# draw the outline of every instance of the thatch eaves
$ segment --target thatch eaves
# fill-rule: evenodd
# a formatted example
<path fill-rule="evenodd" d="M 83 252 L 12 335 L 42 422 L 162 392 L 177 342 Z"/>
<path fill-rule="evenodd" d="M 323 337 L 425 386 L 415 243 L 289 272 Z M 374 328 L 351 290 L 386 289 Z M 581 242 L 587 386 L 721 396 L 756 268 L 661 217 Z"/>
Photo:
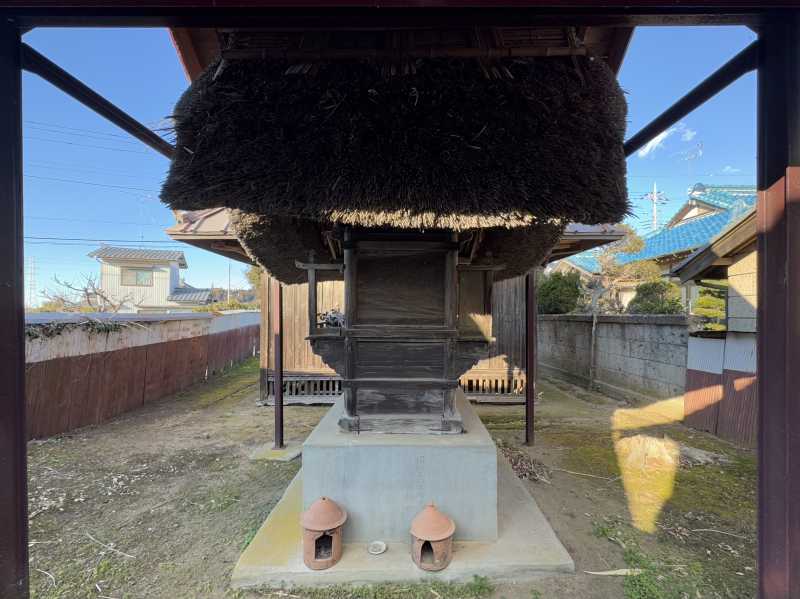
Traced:
<path fill-rule="evenodd" d="M 416 60 L 409 73 L 386 77 L 385 66 L 364 61 L 310 65 L 298 72 L 280 61 L 242 60 L 213 65 L 192 85 L 175 108 L 176 152 L 161 198 L 173 208 L 198 209 L 222 205 L 264 215 L 366 226 L 465 229 L 479 227 L 526 226 L 538 219 L 561 218 L 590 224 L 620 220 L 627 208 L 622 145 L 627 107 L 611 70 L 602 62 L 574 56 L 574 60 L 553 58 L 497 61 L 488 67 L 476 60 L 442 59 Z"/>
<path fill-rule="evenodd" d="M 414 229 L 486 230 L 487 248 L 494 244 L 494 258 L 510 266 L 505 275 L 521 274 L 542 261 L 568 220 L 589 224 L 620 221 L 628 210 L 623 149 L 626 105 L 613 74 L 603 62 L 585 57 L 487 60 L 445 58 L 421 59 L 393 66 L 365 60 L 291 65 L 279 60 L 233 60 L 212 64 L 184 95 L 174 110 L 177 149 L 161 198 L 173 208 L 191 210 L 222 206 L 238 210 L 237 236 L 250 255 L 282 281 L 300 280 L 292 264 L 312 250 L 325 252 L 321 233 L 341 225 Z"/>

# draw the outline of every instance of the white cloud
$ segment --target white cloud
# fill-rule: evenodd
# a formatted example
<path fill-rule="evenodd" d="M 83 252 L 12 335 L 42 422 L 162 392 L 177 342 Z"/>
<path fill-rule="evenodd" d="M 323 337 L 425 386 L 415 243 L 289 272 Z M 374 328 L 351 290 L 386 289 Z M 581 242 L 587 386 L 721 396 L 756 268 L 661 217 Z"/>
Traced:
<path fill-rule="evenodd" d="M 657 135 L 641 148 L 637 153 L 638 158 L 645 158 L 664 146 L 665 141 L 674 134 L 679 133 L 682 141 L 689 142 L 697 135 L 697 131 L 690 128 L 683 122 L 682 121 Z"/>
<path fill-rule="evenodd" d="M 637 156 L 641 158 L 646 157 L 661 147 L 662 147 L 665 140 L 676 131 L 675 126 L 662 132 L 648 142 L 637 152 Z"/>
<path fill-rule="evenodd" d="M 739 173 L 741 170 L 730 165 L 726 165 L 722 170 L 722 174 L 732 174 Z"/>

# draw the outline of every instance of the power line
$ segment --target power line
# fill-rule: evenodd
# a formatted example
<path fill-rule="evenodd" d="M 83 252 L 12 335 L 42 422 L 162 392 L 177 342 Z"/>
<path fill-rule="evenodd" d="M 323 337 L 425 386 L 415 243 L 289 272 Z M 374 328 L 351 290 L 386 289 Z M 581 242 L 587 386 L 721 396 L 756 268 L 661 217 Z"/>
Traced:
<path fill-rule="evenodd" d="M 35 120 L 26 120 L 23 122 L 36 128 L 49 128 L 56 129 L 56 133 L 66 133 L 66 131 L 72 131 L 84 134 L 90 134 L 110 137 L 118 139 L 127 143 L 141 143 L 129 134 L 123 134 L 71 126 L 55 123 L 51 123 Z M 148 127 L 162 137 L 167 138 L 160 132 L 164 131 L 171 132 L 172 127 L 156 127 L 164 121 L 160 121 L 154 125 L 148 125 Z"/>
<path fill-rule="evenodd" d="M 125 177 L 143 179 L 142 173 L 133 173 L 129 171 L 125 171 L 113 169 L 93 168 L 88 168 L 84 166 L 71 164 L 67 163 L 31 161 L 24 164 L 25 169 L 34 168 L 39 168 L 51 170 L 54 169 L 58 170 L 79 171 L 108 175 L 116 177 Z"/>
<path fill-rule="evenodd" d="M 75 238 L 69 237 L 29 236 L 25 236 L 24 239 L 37 240 L 73 241 L 107 242 L 114 243 L 158 243 L 162 244 L 167 243 L 172 243 L 180 245 L 186 245 L 176 241 L 172 242 L 167 240 L 153 240 L 109 239 Z"/>
<path fill-rule="evenodd" d="M 131 153 L 135 153 L 147 155 L 151 155 L 151 152 L 130 149 L 109 147 L 105 146 L 100 146 L 88 144 L 84 144 L 63 140 L 58 140 L 42 138 L 30 136 L 23 136 L 23 139 L 47 142 L 52 143 L 58 143 L 75 146 L 97 149 L 101 149 L 120 152 Z"/>
<path fill-rule="evenodd" d="M 93 133 L 127 140 L 131 139 L 131 136 L 124 134 L 100 131 L 96 130 L 71 127 L 59 124 L 33 120 L 25 120 L 24 123 L 33 125 L 59 128 L 77 131 Z"/>
<path fill-rule="evenodd" d="M 127 221 L 104 220 L 94 219 L 83 219 L 75 218 L 53 217 L 31 216 L 25 215 L 25 219 L 40 220 L 67 222 L 77 222 L 101 224 L 109 224 L 156 227 L 160 229 L 168 227 L 170 225 L 162 225 L 150 223 Z"/>
<path fill-rule="evenodd" d="M 30 175 L 26 174 L 25 177 L 43 180 L 72 183 L 109 188 L 115 189 L 139 191 L 154 193 L 158 193 L 158 191 L 153 189 L 130 186 L 125 186 L 93 182 L 82 180 L 66 179 L 62 178 L 48 177 L 36 175 Z"/>
<path fill-rule="evenodd" d="M 55 128 L 35 126 L 29 126 L 28 130 L 50 134 L 69 136 L 75 136 L 83 138 L 93 139 L 105 142 L 109 142 L 123 144 L 136 144 L 141 143 L 136 140 L 118 139 L 105 137 L 94 133 L 87 132 L 60 130 Z"/>
<path fill-rule="evenodd" d="M 103 244 L 95 242 L 71 242 L 67 241 L 63 242 L 59 241 L 29 241 L 25 240 L 25 246 L 49 246 L 72 247 L 96 247 Z M 187 250 L 192 249 L 184 245 L 180 245 L 177 243 L 173 245 L 150 245 L 147 249 L 177 250 L 178 249 Z M 114 246 L 131 249 L 142 249 L 142 245 L 118 244 Z"/>

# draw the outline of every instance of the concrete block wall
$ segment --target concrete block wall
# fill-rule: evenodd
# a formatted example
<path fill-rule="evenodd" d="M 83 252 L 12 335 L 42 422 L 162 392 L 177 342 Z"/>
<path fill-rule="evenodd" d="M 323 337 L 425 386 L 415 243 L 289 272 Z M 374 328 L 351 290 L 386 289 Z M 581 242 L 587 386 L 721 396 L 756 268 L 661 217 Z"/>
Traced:
<path fill-rule="evenodd" d="M 649 397 L 668 398 L 682 395 L 685 387 L 688 334 L 688 319 L 682 316 L 640 315 L 610 316 L 598 316 L 595 353 L 595 382 L 600 389 L 639 399 L 643 396 Z M 543 373 L 570 379 L 579 384 L 587 384 L 589 378 L 592 317 L 588 315 L 540 315 L 538 334 L 539 365 Z"/>

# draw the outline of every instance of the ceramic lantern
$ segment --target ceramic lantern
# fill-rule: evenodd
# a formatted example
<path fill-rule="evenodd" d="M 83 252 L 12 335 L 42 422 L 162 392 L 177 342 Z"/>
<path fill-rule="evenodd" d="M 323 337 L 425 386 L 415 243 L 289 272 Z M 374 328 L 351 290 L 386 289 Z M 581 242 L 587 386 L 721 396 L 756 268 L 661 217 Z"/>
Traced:
<path fill-rule="evenodd" d="M 437 571 L 446 568 L 452 559 L 452 549 L 455 526 L 453 520 L 441 512 L 431 503 L 424 508 L 414 519 L 411 526 L 412 544 L 412 558 L 415 564 L 420 568 L 427 571 Z"/>
<path fill-rule="evenodd" d="M 303 530 L 303 559 L 306 566 L 313 570 L 321 570 L 329 568 L 336 564 L 340 559 L 342 554 L 342 529 L 347 517 L 347 512 L 334 501 L 326 497 L 322 497 L 313 503 L 301 516 L 301 523 Z"/>

